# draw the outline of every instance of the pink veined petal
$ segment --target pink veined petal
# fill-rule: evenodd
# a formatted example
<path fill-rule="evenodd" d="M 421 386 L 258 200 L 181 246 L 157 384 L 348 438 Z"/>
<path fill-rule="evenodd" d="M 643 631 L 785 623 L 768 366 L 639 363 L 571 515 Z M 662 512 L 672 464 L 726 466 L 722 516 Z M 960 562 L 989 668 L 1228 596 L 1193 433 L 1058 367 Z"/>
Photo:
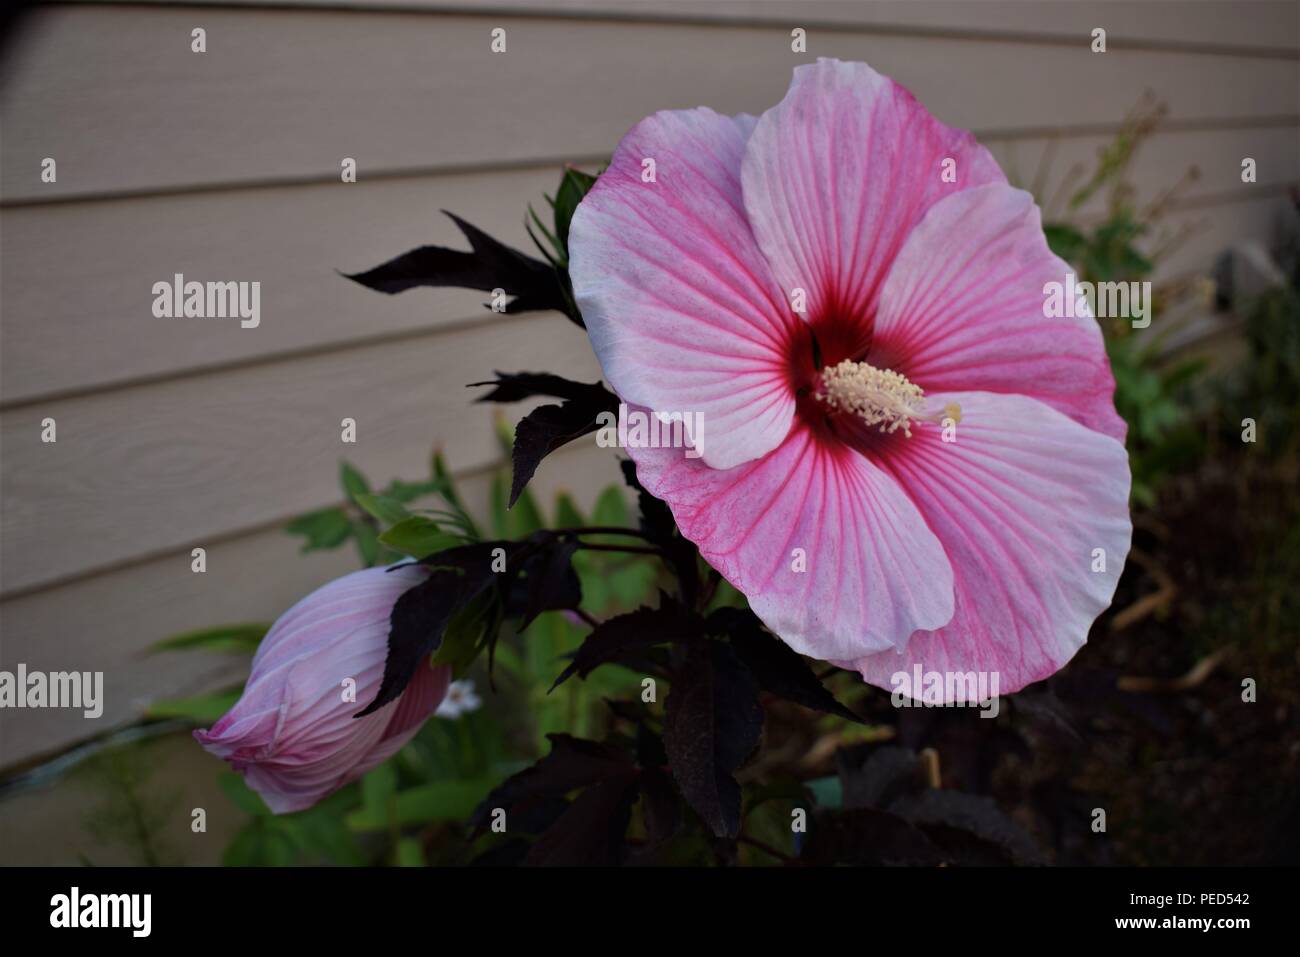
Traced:
<path fill-rule="evenodd" d="M 606 378 L 622 400 L 662 413 L 682 412 L 701 416 L 709 438 L 701 450 L 709 466 L 725 468 L 758 458 L 780 444 L 790 428 L 796 404 L 784 360 L 786 344 L 800 325 L 786 306 L 754 241 L 742 204 L 739 177 L 745 142 L 754 121 L 752 117 L 726 117 L 703 108 L 657 113 L 638 124 L 620 142 L 607 169 L 575 212 L 569 237 L 570 269 L 575 297 Z M 649 161 L 654 161 L 654 181 L 642 179 Z"/>
<path fill-rule="evenodd" d="M 642 486 L 668 503 L 684 536 L 697 544 L 704 558 L 747 597 L 754 612 L 795 651 L 822 659 L 845 658 L 902 646 L 915 630 L 937 628 L 953 614 L 953 572 L 940 544 L 906 494 L 892 478 L 852 448 L 816 437 L 810 428 L 797 426 L 778 449 L 759 461 L 727 470 L 713 470 L 673 449 L 630 448 Z"/>
<path fill-rule="evenodd" d="M 860 355 L 870 341 L 872 313 L 880 285 L 909 232 L 935 202 L 961 190 L 1006 179 L 990 154 L 968 133 L 940 124 L 906 89 L 863 64 L 824 59 L 797 68 L 785 99 L 761 116 L 749 140 L 741 169 L 744 199 L 753 231 L 785 296 L 803 288 L 807 299 L 806 318 L 820 327 L 823 322 L 852 329 L 853 339 L 828 362 Z M 944 180 L 946 160 L 953 160 L 951 183 Z"/>
<path fill-rule="evenodd" d="M 904 649 L 866 656 L 852 663 L 869 683 L 891 689 L 890 676 L 919 664 L 924 672 L 998 672 L 999 693 L 1012 693 L 1059 670 L 1085 642 L 1092 622 L 1110 603 L 1130 546 L 1131 530 L 1128 503 L 1130 475 L 1126 452 L 1118 440 L 1084 427 L 1035 399 L 988 393 L 952 393 L 930 397 L 936 408 L 955 401 L 963 410 L 953 443 L 944 442 L 938 426 L 923 426 L 909 439 L 892 436 L 869 447 L 869 453 L 905 488 L 943 544 L 954 569 L 956 606 L 953 620 L 940 629 L 915 633 Z"/>
<path fill-rule="evenodd" d="M 1099 325 L 1089 314 L 1078 318 L 1045 318 L 1045 284 L 1065 283 L 1070 267 L 1050 251 L 1043 233 L 1039 211 L 1029 193 L 997 183 L 961 192 L 938 201 L 911 233 L 886 279 L 880 299 L 869 362 L 897 370 L 927 391 L 980 391 L 1026 395 L 1043 401 L 1089 428 L 1122 440 L 1127 428 L 1113 406 L 1114 385 Z"/>

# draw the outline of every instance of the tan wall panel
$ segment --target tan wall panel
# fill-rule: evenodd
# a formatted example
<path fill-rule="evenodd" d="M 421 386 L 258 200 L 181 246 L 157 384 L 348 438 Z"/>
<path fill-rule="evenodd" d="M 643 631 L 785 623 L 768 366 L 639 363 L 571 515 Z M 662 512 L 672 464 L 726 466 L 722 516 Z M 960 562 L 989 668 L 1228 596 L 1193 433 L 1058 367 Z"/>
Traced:
<path fill-rule="evenodd" d="M 443 444 L 452 468 L 471 468 L 496 459 L 491 407 L 469 403 L 476 394 L 462 385 L 490 377 L 492 370 L 544 369 L 591 380 L 600 374 L 583 332 L 559 316 L 538 315 L 425 337 L 117 391 L 104 395 L 27 406 L 1 414 L 3 516 L 0 577 L 4 593 L 164 550 L 206 545 L 206 539 L 277 520 L 336 497 L 337 461 L 346 457 L 378 475 L 425 475 L 428 449 Z M 345 415 L 358 422 L 356 445 L 341 443 L 339 423 Z M 57 420 L 57 443 L 41 443 L 41 420 L 48 416 Z"/>
<path fill-rule="evenodd" d="M 381 10 L 472 11 L 487 15 L 523 11 L 543 16 L 556 16 L 770 22 L 776 24 L 830 24 L 870 29 L 937 30 L 959 35 L 1009 34 L 1057 37 L 1105 26 L 1112 43 L 1150 42 L 1236 45 L 1270 49 L 1300 47 L 1296 5 L 1285 0 L 1128 0 L 1104 2 L 1081 0 L 793 0 L 523 0 L 273 0 L 277 4 Z M 224 4 L 267 6 L 270 0 L 218 0 Z M 146 0 L 166 4 L 171 0 Z"/>
<path fill-rule="evenodd" d="M 808 56 L 791 54 L 788 34 L 780 28 L 685 26 L 507 18 L 508 53 L 491 54 L 487 18 L 308 11 L 77 6 L 38 13 L 15 57 L 3 93 L 2 193 L 5 201 L 248 180 L 338 176 L 340 158 L 352 155 L 367 169 L 408 169 L 593 156 L 605 151 L 633 122 L 658 109 L 708 104 L 722 111 L 761 111 L 784 94 L 792 66 L 817 54 L 864 60 L 907 84 L 936 114 L 950 123 L 974 129 L 1076 125 L 1114 121 L 1146 86 L 1169 98 L 1174 118 L 1201 120 L 1300 113 L 1300 61 L 1144 51 L 1091 53 L 1087 47 L 834 32 L 818 34 Z M 50 155 L 60 163 L 57 184 L 39 183 L 40 160 Z M 191 53 L 188 32 L 197 24 L 208 30 L 208 53 Z"/>
<path fill-rule="evenodd" d="M 4 264 L 1 399 L 5 402 L 160 375 L 171 375 L 229 361 L 254 361 L 352 340 L 437 327 L 446 322 L 493 318 L 484 306 L 489 294 L 464 290 L 414 290 L 391 297 L 364 288 L 335 273 L 367 269 L 419 245 L 434 243 L 468 250 L 468 244 L 441 209 L 446 208 L 517 248 L 536 252 L 522 225 L 528 202 L 549 215 L 543 192 L 554 193 L 559 168 L 546 167 L 526 171 L 365 182 L 259 189 L 6 209 L 0 247 Z M 172 282 L 175 272 L 197 281 L 260 281 L 261 321 L 257 328 L 243 329 L 237 319 L 154 318 L 152 284 Z"/>

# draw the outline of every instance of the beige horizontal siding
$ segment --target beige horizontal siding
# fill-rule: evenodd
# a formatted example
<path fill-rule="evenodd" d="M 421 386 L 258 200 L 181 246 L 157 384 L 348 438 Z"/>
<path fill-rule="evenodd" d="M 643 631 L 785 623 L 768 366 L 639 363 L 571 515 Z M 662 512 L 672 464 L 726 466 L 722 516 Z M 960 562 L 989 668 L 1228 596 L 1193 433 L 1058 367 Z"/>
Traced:
<path fill-rule="evenodd" d="M 173 377 L 225 364 L 269 361 L 297 353 L 492 319 L 479 292 L 457 290 L 412 292 L 396 297 L 381 297 L 336 275 L 333 269 L 360 270 L 427 241 L 464 247 L 464 239 L 439 209 L 454 209 L 494 235 L 531 251 L 521 218 L 528 202 L 545 208 L 542 193 L 554 190 L 557 169 L 547 166 L 522 170 L 357 182 L 197 193 L 122 200 L 19 207 L 6 212 L 0 245 L 6 276 L 0 408 L 159 377 Z M 1140 197 L 1153 198 L 1194 165 L 1202 175 L 1183 194 L 1185 200 L 1237 191 L 1242 199 L 1300 180 L 1300 129 L 1293 125 L 1173 132 L 1153 137 L 1134 162 L 1132 181 Z M 258 279 L 262 284 L 262 321 L 258 329 L 241 329 L 238 323 L 154 318 L 152 284 L 179 272 L 198 280 Z M 1090 166 L 1110 136 L 1080 136 L 1057 140 L 1046 180 L 1049 195 L 1075 164 Z M 988 143 L 1008 171 L 1033 185 L 1049 141 L 1033 140 L 992 140 Z M 1258 184 L 1242 186 L 1239 162 L 1247 154 L 1258 161 Z"/>
<path fill-rule="evenodd" d="M 78 6 L 35 13 L 28 46 L 18 49 L 2 100 L 6 135 L 0 146 L 0 194 L 6 202 L 212 184 L 337 178 L 341 157 L 356 157 L 363 171 L 466 168 L 604 155 L 631 124 L 655 110 L 708 104 L 725 112 L 760 111 L 782 97 L 793 66 L 818 55 L 864 60 L 908 85 L 937 116 L 953 124 L 979 130 L 1109 123 L 1124 113 L 1140 90 L 1154 84 L 1169 102 L 1173 120 L 1194 121 L 1300 114 L 1299 61 L 1137 50 L 1092 54 L 1083 40 L 1077 48 L 1006 41 L 959 42 L 943 38 L 829 32 L 812 40 L 809 56 L 793 54 L 781 29 L 527 19 L 508 21 L 508 53 L 489 52 L 489 23 L 476 17 L 271 10 L 216 8 L 161 9 Z M 208 53 L 190 53 L 189 32 L 196 25 L 208 30 Z M 38 174 L 44 156 L 59 161 L 58 183 L 42 184 Z"/>
<path fill-rule="evenodd" d="M 1238 49 L 1243 52 L 1300 49 L 1300 16 L 1291 0 L 1200 0 L 1178 4 L 1168 0 L 921 0 L 214 0 L 214 4 L 257 7 L 310 7 L 372 11 L 474 12 L 488 17 L 502 15 L 617 19 L 621 21 L 732 24 L 750 22 L 878 31 L 929 32 L 956 38 L 1011 36 L 1067 42 L 1070 37 L 1103 25 L 1112 39 L 1122 45 L 1183 46 Z M 166 4 L 171 0 L 144 0 Z"/>
<path fill-rule="evenodd" d="M 105 718 L 91 723 L 59 711 L 7 712 L 0 724 L 0 768 L 138 716 L 148 701 L 211 686 L 229 662 L 198 655 L 141 656 L 147 645 L 172 632 L 224 621 L 269 618 L 354 561 L 350 552 L 300 557 L 281 527 L 287 517 L 337 501 L 337 460 L 346 456 L 378 480 L 422 475 L 435 442 L 482 499 L 484 469 L 499 459 L 488 408 L 471 406 L 463 385 L 501 369 L 550 369 L 583 379 L 599 375 L 583 333 L 558 316 L 499 317 L 483 311 L 481 293 L 449 290 L 378 296 L 334 274 L 361 269 L 422 242 L 461 244 L 442 207 L 525 249 L 524 208 L 553 187 L 560 162 L 599 163 L 630 124 L 654 110 L 707 104 L 723 112 L 760 111 L 780 99 L 794 65 L 819 55 L 864 59 L 908 85 L 944 121 L 976 130 L 1011 173 L 1030 186 L 1046 150 L 1053 154 L 1048 186 L 1097 154 L 1144 89 L 1169 102 L 1169 119 L 1133 165 L 1138 196 L 1152 197 L 1194 164 L 1201 172 L 1166 224 L 1202 226 L 1162 267 L 1164 277 L 1202 272 L 1231 241 L 1270 236 L 1282 216 L 1284 188 L 1300 180 L 1300 70 L 1295 4 L 1155 3 L 803 3 L 562 0 L 559 4 L 335 0 L 227 3 L 71 4 L 36 11 L 10 49 L 0 82 L 0 496 L 0 665 L 104 670 L 109 693 Z M 153 318 L 151 285 L 179 271 L 191 279 L 262 281 L 262 324 Z M 614 457 L 587 443 L 542 466 L 539 488 L 568 484 L 584 497 L 618 477 Z M 789 27 L 808 24 L 809 57 L 789 52 Z M 489 53 L 488 29 L 508 28 L 508 54 Z M 1089 53 L 1087 31 L 1108 29 L 1110 53 Z M 208 547 L 208 573 L 189 572 L 189 548 Z M 359 183 L 338 182 L 341 157 L 358 159 Z M 358 419 L 359 443 L 340 443 L 339 419 Z M 39 183 L 40 160 L 58 159 L 58 184 Z M 1259 183 L 1240 183 L 1242 157 L 1258 160 Z M 208 53 L 190 53 L 189 30 L 207 29 Z M 59 442 L 40 443 L 40 421 L 57 419 Z"/>
<path fill-rule="evenodd" d="M 496 460 L 500 452 L 491 427 L 493 408 L 469 403 L 475 395 L 464 384 L 490 377 L 492 369 L 537 368 L 594 380 L 600 371 L 581 331 L 561 316 L 503 317 L 483 326 L 121 390 L 25 407 L 0 414 L 4 505 L 0 541 L 4 594 L 169 549 L 204 545 L 208 539 L 280 519 L 337 496 L 337 460 L 346 456 L 371 463 L 375 476 L 419 476 L 425 472 L 429 448 L 440 443 L 452 468 L 471 469 Z M 357 420 L 357 444 L 343 444 L 339 422 L 346 416 Z M 43 443 L 39 434 L 44 417 L 56 419 L 58 442 Z"/>

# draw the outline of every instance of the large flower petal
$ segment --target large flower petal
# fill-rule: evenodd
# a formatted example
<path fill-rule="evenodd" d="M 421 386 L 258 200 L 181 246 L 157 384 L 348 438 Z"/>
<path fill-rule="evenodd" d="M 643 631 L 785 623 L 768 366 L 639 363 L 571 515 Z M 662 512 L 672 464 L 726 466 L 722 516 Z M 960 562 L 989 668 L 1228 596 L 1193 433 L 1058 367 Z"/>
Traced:
<path fill-rule="evenodd" d="M 897 435 L 867 441 L 868 455 L 881 463 L 907 491 L 942 542 L 955 571 L 956 608 L 952 621 L 940 629 L 916 633 L 902 650 L 866 656 L 853 664 L 868 682 L 889 689 L 891 675 L 921 665 L 923 672 L 997 672 L 1001 693 L 1010 693 L 1057 671 L 1080 649 L 1096 616 L 1109 605 L 1130 545 L 1129 468 L 1124 448 L 1117 440 L 1085 428 L 1036 399 L 981 393 L 956 393 L 933 396 L 934 404 L 959 403 L 963 414 L 953 442 L 944 442 L 939 427 L 922 426 L 910 439 Z"/>
<path fill-rule="evenodd" d="M 785 295 L 793 297 L 796 288 L 806 291 L 806 318 L 833 336 L 827 362 L 859 356 L 870 340 L 871 319 L 879 287 L 909 232 L 935 202 L 954 192 L 1005 179 L 995 160 L 969 133 L 942 125 L 903 87 L 863 64 L 824 59 L 797 68 L 786 98 L 761 116 L 747 145 L 742 170 L 744 200 L 754 232 Z"/>
<path fill-rule="evenodd" d="M 1063 284 L 1071 268 L 1048 249 L 1038 209 L 1029 193 L 1003 185 L 989 185 L 955 194 L 936 203 L 909 236 L 889 274 L 881 294 L 869 362 L 897 370 L 928 391 L 983 391 L 1025 395 L 1042 400 L 1088 427 L 1123 440 L 1126 428 L 1113 405 L 1114 381 L 1109 368 L 1100 327 L 1089 314 L 1078 318 L 1045 318 L 1045 284 Z"/>
<path fill-rule="evenodd" d="M 750 231 L 741 199 L 740 164 L 753 117 L 728 118 L 702 108 L 658 113 L 637 124 L 619 144 L 609 166 L 580 205 L 573 219 L 569 240 L 573 289 L 606 378 L 624 401 L 663 413 L 680 412 L 702 416 L 710 440 L 702 449 L 704 462 L 721 469 L 760 457 L 779 445 L 788 433 L 794 413 L 794 398 L 785 363 L 786 347 L 799 323 L 785 304 Z M 642 177 L 653 160 L 654 178 Z"/>
<path fill-rule="evenodd" d="M 939 541 L 897 483 L 855 450 L 797 426 L 782 445 L 762 460 L 727 470 L 716 470 L 684 457 L 681 450 L 632 448 L 639 480 L 650 493 L 667 501 L 684 536 L 697 544 L 704 558 L 747 597 L 754 612 L 797 652 L 824 659 L 845 658 L 901 646 L 916 629 L 933 629 L 947 622 L 953 613 L 953 574 Z"/>

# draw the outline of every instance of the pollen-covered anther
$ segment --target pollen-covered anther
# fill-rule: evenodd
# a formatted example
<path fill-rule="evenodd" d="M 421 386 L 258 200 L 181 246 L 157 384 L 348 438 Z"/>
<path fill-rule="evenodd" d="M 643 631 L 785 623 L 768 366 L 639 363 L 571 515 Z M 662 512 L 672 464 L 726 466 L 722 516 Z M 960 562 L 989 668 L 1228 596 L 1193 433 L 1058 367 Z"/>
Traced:
<path fill-rule="evenodd" d="M 907 437 L 911 437 L 911 425 L 914 420 L 928 419 L 924 410 L 924 394 L 922 389 L 897 372 L 879 369 L 865 363 L 846 360 L 822 370 L 816 393 L 818 399 L 835 411 L 854 415 L 870 426 L 878 425 L 881 432 L 892 433 L 901 429 Z"/>

